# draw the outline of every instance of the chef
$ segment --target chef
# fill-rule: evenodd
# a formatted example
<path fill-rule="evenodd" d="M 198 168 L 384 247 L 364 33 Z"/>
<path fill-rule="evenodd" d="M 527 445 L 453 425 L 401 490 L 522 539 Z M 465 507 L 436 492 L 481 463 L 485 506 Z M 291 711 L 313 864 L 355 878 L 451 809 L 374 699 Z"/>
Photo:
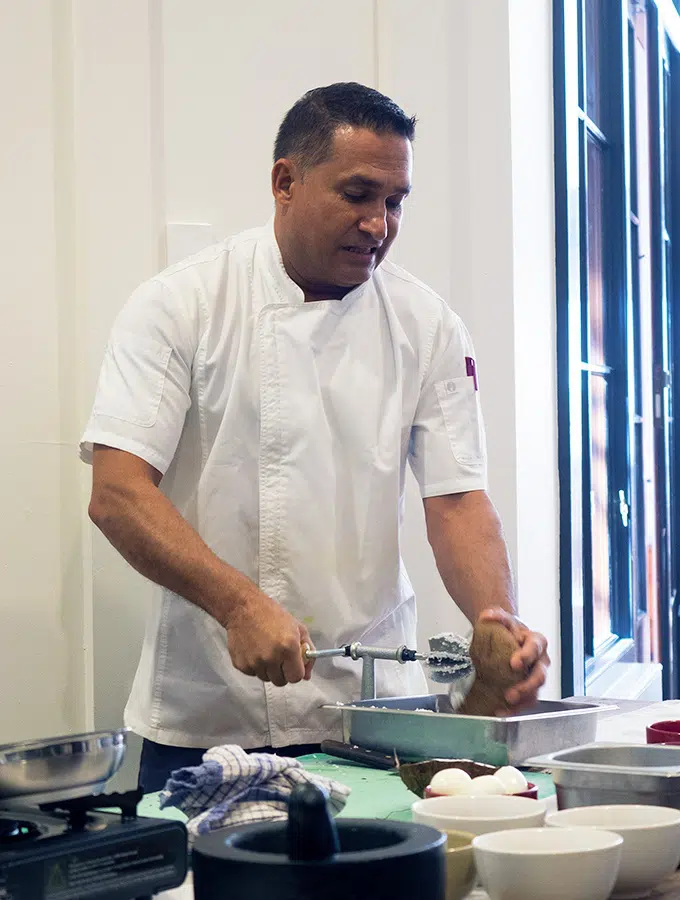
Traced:
<path fill-rule="evenodd" d="M 383 646 L 416 645 L 416 599 L 399 551 L 406 466 L 410 464 L 423 498 L 429 540 L 447 592 L 473 624 L 480 616 L 502 620 L 522 645 L 513 662 L 527 677 L 506 697 L 511 705 L 531 703 L 545 678 L 546 640 L 516 620 L 511 571 L 499 519 L 487 495 L 485 445 L 474 350 L 464 325 L 443 299 L 387 258 L 409 200 L 415 122 L 385 95 L 350 82 L 309 91 L 286 114 L 276 139 L 271 181 L 275 210 L 270 223 L 226 240 L 160 273 L 135 290 L 113 324 L 80 454 L 94 469 L 89 515 L 123 557 L 156 585 L 141 656 L 125 715 L 125 723 L 144 738 L 140 779 L 146 791 L 158 790 L 172 769 L 198 763 L 205 748 L 226 743 L 299 755 L 337 733 L 338 718 L 320 705 L 359 697 L 361 665 L 343 658 L 305 664 L 300 645 L 334 647 L 354 641 Z M 427 686 L 420 665 L 377 664 L 377 696 L 424 693 Z"/>

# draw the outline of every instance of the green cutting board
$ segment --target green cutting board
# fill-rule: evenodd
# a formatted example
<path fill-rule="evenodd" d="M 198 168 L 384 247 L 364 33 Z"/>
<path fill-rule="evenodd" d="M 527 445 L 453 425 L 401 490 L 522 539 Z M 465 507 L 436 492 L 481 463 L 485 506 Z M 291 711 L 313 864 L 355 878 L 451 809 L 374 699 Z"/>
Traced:
<path fill-rule="evenodd" d="M 406 788 L 396 771 L 371 769 L 352 762 L 341 760 L 322 754 L 314 754 L 299 758 L 305 769 L 311 773 L 340 781 L 352 789 L 345 808 L 340 815 L 344 817 L 389 819 L 403 821 L 411 821 L 411 806 L 418 798 Z M 529 779 L 539 788 L 539 799 L 554 795 L 554 786 L 550 774 L 532 772 Z"/>
<path fill-rule="evenodd" d="M 411 821 L 411 806 L 418 798 L 407 789 L 396 771 L 370 768 L 323 754 L 313 754 L 299 758 L 302 765 L 311 773 L 341 782 L 352 789 L 346 805 L 340 816 L 354 818 L 372 818 L 405 821 Z M 184 820 L 185 815 L 175 808 L 159 809 L 159 794 L 148 794 L 139 806 L 139 815 Z M 539 798 L 549 797 L 555 792 L 550 774 L 532 772 L 529 779 L 539 787 Z"/>

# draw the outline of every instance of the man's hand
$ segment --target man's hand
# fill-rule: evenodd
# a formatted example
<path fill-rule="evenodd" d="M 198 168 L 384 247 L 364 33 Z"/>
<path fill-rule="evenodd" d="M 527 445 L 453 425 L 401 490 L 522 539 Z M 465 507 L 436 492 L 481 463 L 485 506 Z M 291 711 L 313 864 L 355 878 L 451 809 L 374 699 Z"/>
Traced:
<path fill-rule="evenodd" d="M 508 690 L 504 696 L 512 713 L 518 709 L 532 707 L 537 701 L 537 693 L 546 680 L 546 671 L 551 662 L 547 653 L 547 640 L 542 634 L 532 631 L 513 615 L 502 608 L 489 608 L 480 613 L 478 621 L 494 621 L 503 624 L 512 634 L 520 645 L 520 649 L 513 655 L 510 665 L 514 670 L 526 672 L 527 678 Z M 507 709 L 504 714 L 508 714 Z"/>
<path fill-rule="evenodd" d="M 285 610 L 261 591 L 256 591 L 234 610 L 227 623 L 228 648 L 233 665 L 244 674 L 257 677 L 264 682 L 270 682 L 278 687 L 310 679 L 314 660 L 304 661 L 302 657 L 302 645 L 306 643 L 313 646 L 307 629 Z"/>

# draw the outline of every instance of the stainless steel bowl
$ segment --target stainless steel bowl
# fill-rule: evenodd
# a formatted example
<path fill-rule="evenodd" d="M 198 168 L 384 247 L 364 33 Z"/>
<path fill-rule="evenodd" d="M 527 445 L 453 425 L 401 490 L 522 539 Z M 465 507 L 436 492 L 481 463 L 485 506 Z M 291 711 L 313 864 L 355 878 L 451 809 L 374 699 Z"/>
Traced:
<path fill-rule="evenodd" d="M 33 804 L 77 797 L 102 791 L 106 783 L 120 768 L 125 754 L 128 728 L 66 736 L 11 745 L 0 746 L 0 801 L 21 798 Z"/>

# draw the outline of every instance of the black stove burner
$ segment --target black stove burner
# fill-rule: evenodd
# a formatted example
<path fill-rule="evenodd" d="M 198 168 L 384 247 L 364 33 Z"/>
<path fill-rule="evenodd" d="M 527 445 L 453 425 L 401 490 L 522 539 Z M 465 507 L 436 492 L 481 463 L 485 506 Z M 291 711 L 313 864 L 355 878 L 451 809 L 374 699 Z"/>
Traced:
<path fill-rule="evenodd" d="M 83 831 L 92 820 L 88 813 L 92 811 L 105 809 L 120 809 L 121 815 L 120 822 L 131 822 L 137 818 L 137 805 L 143 797 L 143 792 L 140 788 L 122 793 L 100 794 L 40 804 L 40 809 L 46 812 L 53 812 L 63 817 L 72 831 Z"/>
<path fill-rule="evenodd" d="M 13 845 L 40 836 L 42 833 L 40 828 L 34 822 L 11 819 L 0 819 L 0 846 L 5 845 Z"/>

